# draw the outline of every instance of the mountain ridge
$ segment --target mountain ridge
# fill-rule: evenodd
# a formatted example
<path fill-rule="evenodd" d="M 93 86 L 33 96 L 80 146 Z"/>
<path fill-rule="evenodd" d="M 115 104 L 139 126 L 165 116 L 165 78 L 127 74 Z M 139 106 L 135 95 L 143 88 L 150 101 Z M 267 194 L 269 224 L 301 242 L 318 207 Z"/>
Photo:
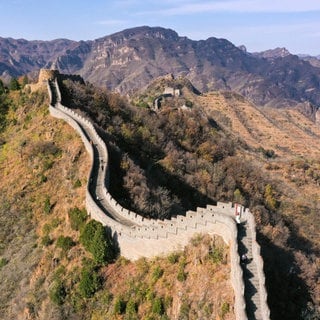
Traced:
<path fill-rule="evenodd" d="M 195 86 L 198 90 L 205 92 L 216 90 L 228 90 L 237 92 L 258 105 L 275 106 L 293 106 L 306 101 L 316 106 L 320 105 L 319 85 L 320 81 L 320 70 L 309 62 L 287 52 L 274 53 L 278 50 L 269 50 L 273 59 L 266 59 L 264 54 L 252 54 L 234 45 L 228 40 L 211 37 L 205 40 L 196 41 L 179 35 L 173 30 L 160 27 L 151 27 L 143 26 L 125 30 L 90 41 L 76 41 L 61 39 L 46 41 L 13 40 L 0 38 L 0 76 L 8 81 L 11 77 L 33 72 L 43 67 L 49 67 L 53 65 L 63 73 L 79 74 L 86 80 L 96 85 L 120 92 L 124 94 L 131 94 L 140 89 L 145 87 L 155 78 L 170 73 L 176 76 L 186 76 Z"/>

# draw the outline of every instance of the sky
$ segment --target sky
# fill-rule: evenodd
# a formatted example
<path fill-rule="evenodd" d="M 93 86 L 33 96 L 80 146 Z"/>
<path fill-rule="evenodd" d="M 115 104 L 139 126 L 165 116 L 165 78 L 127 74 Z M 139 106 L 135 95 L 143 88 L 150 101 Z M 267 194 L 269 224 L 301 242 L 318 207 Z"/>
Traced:
<path fill-rule="evenodd" d="M 320 55 L 320 0 L 170 0 L 93 0 L 89 1 L 77 0 L 0 0 L 0 37 L 23 38 L 29 40 L 51 40 L 59 38 L 66 38 L 72 40 L 93 40 L 125 29 L 143 25 L 156 26 L 173 29 L 181 36 L 185 36 L 194 40 L 204 40 L 210 37 L 223 38 L 238 46 L 244 44 L 249 52 L 256 52 L 283 46 L 295 55 L 301 53 L 315 55 Z"/>

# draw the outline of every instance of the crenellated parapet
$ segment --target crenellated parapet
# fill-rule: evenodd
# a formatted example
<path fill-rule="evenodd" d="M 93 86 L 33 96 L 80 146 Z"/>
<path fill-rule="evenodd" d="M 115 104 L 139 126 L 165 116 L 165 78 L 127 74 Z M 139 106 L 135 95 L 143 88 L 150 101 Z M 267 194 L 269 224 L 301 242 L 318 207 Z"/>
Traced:
<path fill-rule="evenodd" d="M 249 319 L 248 315 L 251 311 L 247 304 L 249 298 L 256 308 L 250 315 L 250 319 L 261 319 L 266 320 L 270 319 L 270 313 L 267 303 L 267 295 L 265 285 L 265 279 L 263 271 L 263 262 L 260 252 L 260 247 L 256 240 L 256 231 L 254 217 L 248 209 L 240 207 L 242 226 L 248 235 L 239 243 L 239 227 L 235 220 L 235 206 L 231 203 L 225 203 L 219 202 L 215 205 L 209 205 L 205 208 L 199 208 L 195 211 L 189 211 L 184 215 L 178 215 L 171 219 L 160 220 L 154 219 L 146 219 L 135 213 L 122 207 L 112 196 L 108 190 L 108 178 L 109 164 L 108 153 L 106 145 L 97 132 L 93 124 L 83 116 L 61 104 L 61 96 L 58 84 L 58 77 L 49 79 L 48 86 L 51 103 L 49 109 L 51 115 L 64 120 L 78 132 L 90 156 L 92 165 L 88 177 L 88 183 L 86 191 L 86 206 L 88 214 L 94 219 L 109 227 L 117 240 L 121 254 L 128 259 L 134 260 L 143 257 L 153 257 L 182 249 L 195 234 L 203 233 L 221 236 L 230 249 L 231 273 L 230 277 L 235 295 L 234 309 L 237 320 Z M 246 270 L 241 267 L 239 254 L 240 247 L 247 246 L 247 253 L 252 259 L 250 266 L 254 281 L 248 283 L 246 276 Z M 246 288 L 247 284 L 255 287 L 256 293 L 251 296 Z"/>

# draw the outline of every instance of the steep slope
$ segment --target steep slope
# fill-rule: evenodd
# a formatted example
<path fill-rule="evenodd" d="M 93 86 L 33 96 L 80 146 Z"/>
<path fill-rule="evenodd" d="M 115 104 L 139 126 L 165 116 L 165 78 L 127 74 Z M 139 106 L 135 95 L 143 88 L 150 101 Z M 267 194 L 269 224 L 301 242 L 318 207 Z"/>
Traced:
<path fill-rule="evenodd" d="M 258 108 L 237 94 L 226 92 L 216 92 L 206 96 L 195 95 L 188 85 L 181 88 L 182 96 L 167 100 L 158 113 L 129 106 L 119 96 L 84 86 L 78 87 L 70 84 L 69 102 L 94 119 L 110 143 L 110 155 L 114 168 L 111 179 L 116 179 L 114 196 L 126 206 L 136 206 L 141 213 L 167 214 L 206 203 L 215 199 L 239 201 L 249 206 L 254 211 L 259 228 L 259 240 L 262 246 L 272 319 L 293 319 L 300 315 L 317 317 L 319 306 L 319 214 L 319 182 L 320 172 L 318 139 L 319 129 L 298 111 Z M 80 140 L 75 137 L 72 129 L 58 121 L 48 119 L 47 109 L 35 97 L 17 93 L 8 116 L 10 126 L 1 136 L 1 179 L 2 212 L 7 232 L 2 238 L 8 240 L 2 253 L 0 274 L 3 286 L 1 311 L 10 319 L 37 316 L 41 319 L 85 318 L 90 316 L 103 319 L 106 313 L 112 317 L 116 306 L 129 302 L 128 293 L 135 293 L 138 303 L 151 313 L 153 303 L 163 305 L 172 318 L 180 314 L 190 318 L 210 318 L 213 309 L 217 315 L 232 318 L 232 294 L 220 294 L 213 307 L 207 304 L 208 298 L 204 293 L 214 289 L 202 285 L 212 283 L 202 279 L 212 279 L 210 274 L 180 287 L 194 289 L 181 295 L 181 290 L 171 299 L 165 293 L 171 290 L 169 284 L 179 276 L 188 280 L 207 269 L 207 256 L 197 256 L 198 248 L 183 258 L 171 257 L 177 274 L 168 278 L 160 276 L 163 287 L 154 295 L 150 289 L 131 282 L 132 278 L 154 284 L 154 280 L 141 277 L 149 269 L 158 278 L 161 273 L 153 263 L 142 261 L 134 266 L 123 260 L 99 270 L 104 279 L 103 288 L 90 299 L 81 297 L 79 290 L 81 271 L 90 262 L 90 256 L 79 243 L 79 233 L 71 229 L 68 209 L 83 205 L 82 188 L 87 176 L 87 158 Z M 61 278 L 67 289 L 67 296 L 63 306 L 56 306 L 49 298 L 51 285 Z M 71 236 L 76 245 L 65 252 L 57 246 L 59 235 Z M 219 264 L 210 266 L 218 272 L 212 282 L 221 284 L 221 280 L 226 280 L 228 272 Z M 130 275 L 118 292 L 114 280 L 126 273 Z M 18 264 L 22 256 L 33 265 L 30 272 L 25 265 Z M 30 221 L 41 223 L 32 233 Z M 192 108 L 181 108 L 184 101 L 191 101 Z M 167 268 L 167 260 L 161 260 L 159 268 Z M 16 265 L 25 273 L 11 273 Z M 199 284 L 201 288 L 196 296 L 191 293 Z M 150 87 L 152 95 L 162 90 Z M 32 234 L 42 237 L 37 242 Z M 220 267 L 226 272 L 219 277 Z M 131 270 L 140 269 L 133 277 Z M 15 236 L 18 230 L 21 238 Z M 28 241 L 27 233 L 32 241 Z"/>
<path fill-rule="evenodd" d="M 46 103 L 48 94 L 44 91 L 32 95 L 23 93 L 11 93 L 10 108 L 6 119 L 7 125 L 6 129 L 1 133 L 0 162 L 1 179 L 0 183 L 1 205 L 1 262 L 0 276 L 1 282 L 1 300 L 0 318 L 13 319 L 23 319 L 38 316 L 42 309 L 47 310 L 49 319 L 53 310 L 48 303 L 48 287 L 52 282 L 49 277 L 55 269 L 52 264 L 54 257 L 60 257 L 59 249 L 54 251 L 55 246 L 49 247 L 63 233 L 74 236 L 72 229 L 61 222 L 65 220 L 69 209 L 75 207 L 84 207 L 84 185 L 88 168 L 88 160 L 81 142 L 71 128 L 49 117 Z M 43 240 L 47 237 L 48 241 L 45 245 Z"/>
<path fill-rule="evenodd" d="M 238 94 L 230 92 L 216 92 L 206 95 L 197 95 L 179 79 L 175 82 L 171 76 L 158 80 L 139 96 L 134 96 L 134 104 L 145 106 L 145 101 L 153 101 L 154 96 L 162 92 L 166 86 L 180 87 L 182 96 L 165 98 L 157 112 L 144 108 L 135 108 L 115 94 L 111 95 L 90 86 L 81 86 L 71 83 L 65 83 L 66 104 L 83 112 L 101 127 L 101 132 L 106 138 L 110 152 L 111 166 L 111 192 L 120 204 L 147 217 L 166 217 L 198 206 L 202 206 L 216 199 L 224 201 L 232 200 L 249 206 L 257 221 L 267 281 L 268 299 L 272 319 L 293 319 L 298 315 L 318 317 L 319 313 L 319 235 L 317 227 L 320 223 L 318 214 L 320 193 L 318 188 L 320 172 L 318 137 L 320 128 L 297 110 L 266 109 L 257 107 Z M 186 101 L 190 102 L 188 108 L 184 105 Z M 121 185 L 114 181 L 122 181 Z"/>
<path fill-rule="evenodd" d="M 174 113 L 180 103 L 178 99 L 186 99 L 192 101 L 193 105 L 192 109 L 200 108 L 213 127 L 228 136 L 230 142 L 236 143 L 235 157 L 228 156 L 219 160 L 211 157 L 214 167 L 197 163 L 200 173 L 196 169 L 193 175 L 193 182 L 200 188 L 201 184 L 197 179 L 201 174 L 207 186 L 201 190 L 211 197 L 213 193 L 212 184 L 213 180 L 217 198 L 226 197 L 235 201 L 246 202 L 255 213 L 258 223 L 267 279 L 269 304 L 273 319 L 293 319 L 299 314 L 313 314 L 316 318 L 319 313 L 318 297 L 320 280 L 318 273 L 320 239 L 317 227 L 320 223 L 318 214 L 320 194 L 318 189 L 320 172 L 319 153 L 319 128 L 298 110 L 257 107 L 239 95 L 231 92 L 216 92 L 200 95 L 196 95 L 190 91 L 182 88 L 182 97 L 166 100 L 157 115 L 161 119 L 166 112 L 172 115 L 165 120 L 169 122 L 168 127 L 176 125 L 176 133 L 183 127 L 179 109 Z M 190 167 L 190 156 L 177 155 L 171 150 L 172 158 L 169 164 L 188 179 Z M 189 115 L 188 128 L 182 136 L 176 136 L 186 149 L 186 153 L 192 150 L 187 144 L 189 131 L 199 139 L 199 133 L 194 129 L 191 110 L 183 112 Z M 209 146 L 209 138 L 197 151 L 200 160 L 204 156 L 210 158 L 210 151 L 219 149 L 218 145 Z M 140 97 L 147 101 L 148 91 L 152 97 L 158 89 L 159 81 Z M 301 295 L 309 296 L 315 304 L 300 308 L 304 303 L 300 299 Z M 171 117 L 178 117 L 177 122 L 172 122 Z M 300 292 L 308 287 L 304 294 Z M 163 87 L 167 86 L 163 79 Z M 295 306 L 290 303 L 293 299 Z M 210 177 L 204 173 L 208 172 Z"/>
<path fill-rule="evenodd" d="M 90 254 L 85 251 L 79 240 L 79 231 L 72 229 L 72 220 L 69 214 L 70 209 L 84 208 L 85 187 L 89 166 L 89 160 L 81 141 L 72 128 L 48 115 L 47 90 L 31 94 L 24 92 L 11 92 L 4 130 L 0 135 L 0 171 L 1 175 L 0 188 L 0 219 L 2 226 L 0 234 L 1 239 L 0 256 L 0 319 L 56 319 L 106 319 L 143 318 L 147 317 L 176 319 L 180 317 L 208 319 L 220 316 L 230 320 L 234 319 L 233 308 L 233 294 L 229 281 L 230 270 L 228 252 L 222 241 L 199 236 L 184 251 L 150 261 L 141 260 L 134 264 L 120 258 L 115 263 L 99 266 L 95 265 Z M 97 281 L 87 297 L 81 288 L 83 274 L 89 268 Z M 73 240 L 70 244 L 61 241 L 69 237 Z"/>
<path fill-rule="evenodd" d="M 131 93 L 146 86 L 152 79 L 170 73 L 176 76 L 182 75 L 187 76 L 200 91 L 221 90 L 232 90 L 242 94 L 258 105 L 289 106 L 306 101 L 316 105 L 320 104 L 319 86 L 320 70 L 309 63 L 289 54 L 282 54 L 271 52 L 260 55 L 253 55 L 238 48 L 225 39 L 210 38 L 206 40 L 194 41 L 184 37 L 180 37 L 175 31 L 158 27 L 139 27 L 129 29 L 92 41 L 83 41 L 55 40 L 50 42 L 7 39 L 0 38 L 0 75 L 8 80 L 11 76 L 15 76 L 36 70 L 40 67 L 48 66 L 55 64 L 63 73 L 74 73 L 82 75 L 85 79 L 97 85 L 125 93 Z M 274 59 L 266 59 L 265 56 L 271 55 Z"/>

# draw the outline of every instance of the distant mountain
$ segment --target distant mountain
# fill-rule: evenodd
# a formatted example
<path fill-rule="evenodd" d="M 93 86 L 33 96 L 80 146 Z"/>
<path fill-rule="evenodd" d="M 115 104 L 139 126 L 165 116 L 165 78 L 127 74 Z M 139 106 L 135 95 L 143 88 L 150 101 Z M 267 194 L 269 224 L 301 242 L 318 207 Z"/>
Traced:
<path fill-rule="evenodd" d="M 62 54 L 73 48 L 73 47 L 78 45 L 78 42 L 62 39 L 50 41 L 28 41 L 23 39 L 1 38 L 0 36 L 0 74 L 2 78 L 6 78 L 26 74 L 33 71 L 36 71 L 40 68 L 50 67 L 55 60 Z"/>
<path fill-rule="evenodd" d="M 320 55 L 316 56 L 306 55 L 302 54 L 298 56 L 302 59 L 302 60 L 307 61 L 312 65 L 315 67 L 320 68 Z"/>
<path fill-rule="evenodd" d="M 247 53 L 243 47 L 238 48 L 225 39 L 210 38 L 206 40 L 195 41 L 178 35 L 175 31 L 158 27 L 138 27 L 119 32 L 93 41 L 82 41 L 78 42 L 62 39 L 51 41 L 31 41 L 0 38 L 0 75 L 4 78 L 11 76 L 16 76 L 37 70 L 42 67 L 48 67 L 54 64 L 63 73 L 80 74 L 85 80 L 104 87 L 124 93 L 132 93 L 146 86 L 154 78 L 170 73 L 176 76 L 182 75 L 187 77 L 200 91 L 223 90 L 230 90 L 240 93 L 258 105 L 269 105 L 278 107 L 291 106 L 306 102 L 316 105 L 320 105 L 320 70 L 309 63 L 281 48 L 260 54 Z"/>
<path fill-rule="evenodd" d="M 271 59 L 283 58 L 290 55 L 291 53 L 285 48 L 274 48 L 276 49 L 272 49 L 256 53 L 253 53 L 254 56 L 262 58 Z"/>

